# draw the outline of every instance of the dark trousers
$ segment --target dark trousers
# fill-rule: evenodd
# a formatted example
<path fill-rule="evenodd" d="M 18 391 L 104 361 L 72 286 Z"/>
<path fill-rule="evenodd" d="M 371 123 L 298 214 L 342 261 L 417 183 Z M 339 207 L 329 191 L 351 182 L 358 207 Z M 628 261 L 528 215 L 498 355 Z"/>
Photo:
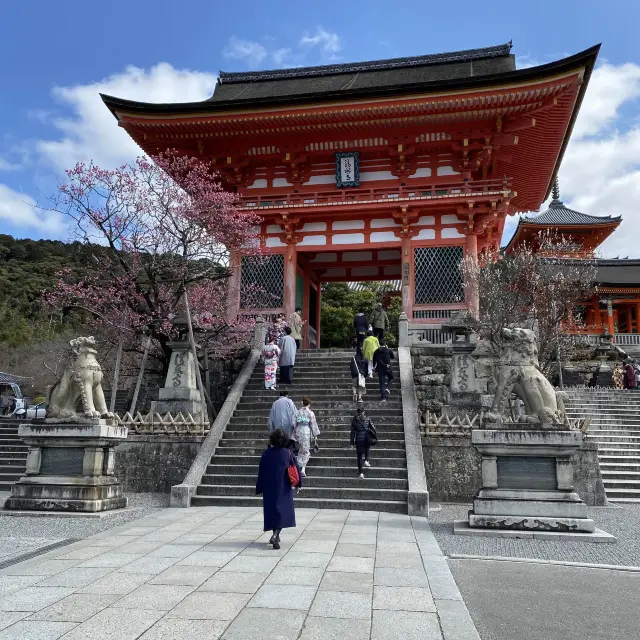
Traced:
<path fill-rule="evenodd" d="M 356 336 L 357 342 L 357 346 L 362 347 L 362 345 L 366 337 L 366 334 L 362 333 L 357 333 Z"/>
<path fill-rule="evenodd" d="M 280 384 L 292 384 L 293 372 L 293 365 L 288 366 L 280 366 Z"/>
<path fill-rule="evenodd" d="M 390 370 L 379 365 L 378 368 L 378 376 L 379 380 L 380 392 L 381 399 L 386 399 L 386 392 L 390 387 L 393 379 L 393 375 Z"/>
<path fill-rule="evenodd" d="M 384 338 L 384 329 L 382 328 L 375 328 L 373 329 L 374 333 L 374 336 L 380 340 Z"/>
<path fill-rule="evenodd" d="M 297 350 L 301 349 L 302 345 L 302 340 L 296 339 L 295 339 Z"/>
<path fill-rule="evenodd" d="M 363 463 L 365 460 L 369 460 L 370 445 L 366 442 L 356 442 L 356 448 L 358 469 L 359 473 L 363 473 Z"/>

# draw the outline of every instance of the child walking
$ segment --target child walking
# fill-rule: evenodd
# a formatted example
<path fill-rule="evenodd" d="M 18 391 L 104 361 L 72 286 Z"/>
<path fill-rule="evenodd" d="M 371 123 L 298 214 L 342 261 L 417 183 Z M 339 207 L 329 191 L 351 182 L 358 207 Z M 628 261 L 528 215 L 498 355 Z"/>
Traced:
<path fill-rule="evenodd" d="M 370 467 L 369 457 L 370 447 L 377 443 L 377 437 L 374 425 L 366 415 L 363 407 L 358 407 L 356 414 L 352 419 L 350 440 L 351 446 L 356 448 L 359 478 L 364 479 L 363 467 Z"/>

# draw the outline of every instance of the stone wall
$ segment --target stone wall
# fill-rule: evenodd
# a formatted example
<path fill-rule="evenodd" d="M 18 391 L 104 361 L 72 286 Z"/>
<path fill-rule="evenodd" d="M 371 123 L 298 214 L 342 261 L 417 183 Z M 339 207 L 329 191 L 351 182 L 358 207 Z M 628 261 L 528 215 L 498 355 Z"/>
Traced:
<path fill-rule="evenodd" d="M 125 492 L 151 492 L 170 493 L 172 486 L 183 481 L 205 437 L 201 436 L 156 435 L 129 435 L 126 441 L 116 448 L 116 476 L 122 481 Z"/>
<path fill-rule="evenodd" d="M 431 502 L 456 502 L 471 503 L 476 492 L 481 486 L 481 456 L 472 445 L 468 437 L 445 437 L 423 437 L 423 452 L 429 493 Z M 597 443 L 585 442 L 574 458 L 574 481 L 576 491 L 588 506 L 602 506 L 607 504 L 597 454 Z"/>

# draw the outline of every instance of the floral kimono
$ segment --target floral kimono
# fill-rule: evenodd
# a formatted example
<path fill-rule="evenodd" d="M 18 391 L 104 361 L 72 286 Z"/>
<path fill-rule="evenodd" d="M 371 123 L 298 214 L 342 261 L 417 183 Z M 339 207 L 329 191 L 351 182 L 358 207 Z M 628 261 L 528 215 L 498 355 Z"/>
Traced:
<path fill-rule="evenodd" d="M 266 344 L 262 350 L 262 354 L 264 361 L 264 373 L 265 389 L 276 389 L 276 372 L 281 351 L 277 345 L 273 344 Z"/>
<path fill-rule="evenodd" d="M 313 411 L 307 407 L 302 407 L 297 414 L 296 425 L 294 431 L 294 438 L 297 442 L 299 446 L 297 457 L 298 465 L 304 469 L 310 458 L 311 442 L 311 436 L 317 437 L 320 433 L 315 416 Z"/>

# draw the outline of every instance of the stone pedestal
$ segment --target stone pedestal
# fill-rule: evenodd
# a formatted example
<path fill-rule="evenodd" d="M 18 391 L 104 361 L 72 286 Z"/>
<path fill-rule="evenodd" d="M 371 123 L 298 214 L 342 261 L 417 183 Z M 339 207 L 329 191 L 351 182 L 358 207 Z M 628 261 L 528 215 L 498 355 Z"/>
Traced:
<path fill-rule="evenodd" d="M 115 425 L 110 419 L 91 419 L 75 422 L 52 420 L 39 424 L 19 425 L 18 435 L 29 447 L 25 476 L 12 486 L 11 496 L 5 502 L 5 509 L 48 511 L 88 512 L 100 512 L 127 506 L 127 498 L 123 495 L 121 484 L 114 474 L 115 462 L 115 447 L 127 437 L 127 428 Z"/>
<path fill-rule="evenodd" d="M 587 517 L 586 506 L 574 490 L 572 456 L 582 446 L 582 432 L 573 430 L 569 431 L 550 427 L 533 429 L 530 424 L 506 423 L 501 427 L 472 430 L 472 443 L 482 456 L 482 486 L 474 499 L 468 522 L 470 528 L 594 533 L 595 522 Z"/>
<path fill-rule="evenodd" d="M 167 413 L 174 415 L 181 413 L 185 416 L 188 412 L 198 422 L 207 420 L 207 416 L 202 416 L 202 396 L 201 391 L 197 389 L 195 369 L 196 365 L 189 341 L 169 342 L 168 346 L 172 349 L 168 371 L 164 386 L 159 391 L 159 401 L 151 401 L 151 412 L 163 415 Z"/>

